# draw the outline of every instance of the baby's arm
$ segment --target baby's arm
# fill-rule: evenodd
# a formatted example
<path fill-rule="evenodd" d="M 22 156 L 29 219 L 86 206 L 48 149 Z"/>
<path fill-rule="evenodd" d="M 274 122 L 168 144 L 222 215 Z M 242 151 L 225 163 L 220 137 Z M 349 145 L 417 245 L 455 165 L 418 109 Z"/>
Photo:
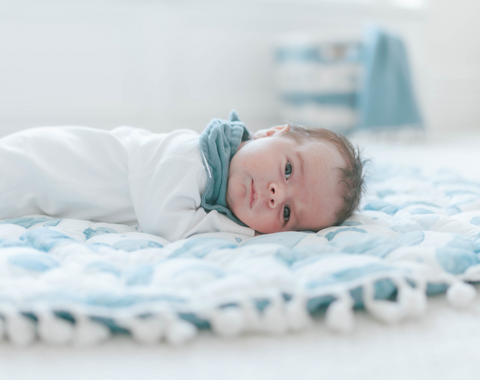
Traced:
<path fill-rule="evenodd" d="M 226 216 L 215 211 L 208 213 L 201 207 L 201 195 L 205 187 L 207 175 L 198 148 L 198 134 L 186 131 L 177 131 L 167 136 L 149 135 L 142 132 L 143 136 L 139 136 L 138 141 L 133 135 L 131 157 L 129 161 L 129 181 L 132 200 L 137 218 L 143 231 L 161 236 L 170 241 L 175 241 L 197 233 L 218 232 L 230 232 L 244 235 L 253 236 L 255 231 L 247 227 L 243 227 L 230 220 Z"/>
<path fill-rule="evenodd" d="M 230 219 L 225 215 L 214 210 L 208 213 L 202 208 L 198 208 L 189 226 L 186 231 L 180 238 L 185 238 L 195 234 L 213 232 L 224 232 L 238 234 L 253 237 L 255 232 L 252 228 L 246 227 L 240 225 Z"/>
<path fill-rule="evenodd" d="M 133 202 L 139 224 L 144 232 L 150 233 L 161 236 L 170 241 L 175 241 L 198 233 L 217 232 L 229 232 L 252 236 L 254 232 L 251 228 L 241 226 L 216 211 L 206 213 L 204 209 L 200 207 L 201 200 L 199 190 L 205 170 L 202 164 L 185 158 L 186 159 L 172 159 L 158 165 L 154 173 L 149 173 L 137 176 L 131 176 L 130 180 Z"/>

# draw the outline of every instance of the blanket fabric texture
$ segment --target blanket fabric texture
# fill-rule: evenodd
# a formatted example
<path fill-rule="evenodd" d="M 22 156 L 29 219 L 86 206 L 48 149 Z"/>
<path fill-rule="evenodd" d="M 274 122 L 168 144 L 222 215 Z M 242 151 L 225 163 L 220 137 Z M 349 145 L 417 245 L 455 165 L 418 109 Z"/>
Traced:
<path fill-rule="evenodd" d="M 181 344 L 194 337 L 200 329 L 210 329 L 221 337 L 256 332 L 278 334 L 306 328 L 315 320 L 315 315 L 324 314 L 327 325 L 334 331 L 347 332 L 354 330 L 354 308 L 364 308 L 375 318 L 388 324 L 423 316 L 426 306 L 426 296 L 446 292 L 448 301 L 456 308 L 466 308 L 476 295 L 476 288 L 470 283 L 480 281 L 480 183 L 469 181 L 448 170 L 426 175 L 416 168 L 387 167 L 376 168 L 368 182 L 368 191 L 358 212 L 341 225 L 316 232 L 287 232 L 249 238 L 235 234 L 211 233 L 173 242 L 137 231 L 137 227 L 33 215 L 0 221 L 0 337 L 18 345 L 26 345 L 38 339 L 55 344 L 91 345 L 106 340 L 114 334 L 126 333 L 139 342 Z"/>

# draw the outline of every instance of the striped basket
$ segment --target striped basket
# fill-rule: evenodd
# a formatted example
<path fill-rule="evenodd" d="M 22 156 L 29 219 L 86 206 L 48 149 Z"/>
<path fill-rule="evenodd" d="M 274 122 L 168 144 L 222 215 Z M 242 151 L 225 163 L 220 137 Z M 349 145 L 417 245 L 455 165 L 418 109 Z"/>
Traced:
<path fill-rule="evenodd" d="M 333 42 L 286 40 L 277 45 L 275 60 L 276 65 L 275 80 L 279 96 L 280 107 L 280 118 L 287 122 L 301 124 L 306 126 L 327 128 L 336 132 L 346 133 L 356 127 L 358 114 L 357 110 L 359 82 L 361 77 L 361 41 L 353 39 Z"/>

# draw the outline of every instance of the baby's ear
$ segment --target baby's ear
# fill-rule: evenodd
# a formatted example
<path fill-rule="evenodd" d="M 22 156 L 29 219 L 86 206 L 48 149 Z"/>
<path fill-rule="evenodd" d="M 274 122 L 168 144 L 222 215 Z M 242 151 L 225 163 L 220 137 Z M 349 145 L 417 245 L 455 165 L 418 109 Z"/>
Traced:
<path fill-rule="evenodd" d="M 286 132 L 290 131 L 290 127 L 287 123 L 287 125 L 275 126 L 268 129 L 259 130 L 254 134 L 253 138 L 256 139 L 260 138 L 273 136 L 279 133 Z"/>

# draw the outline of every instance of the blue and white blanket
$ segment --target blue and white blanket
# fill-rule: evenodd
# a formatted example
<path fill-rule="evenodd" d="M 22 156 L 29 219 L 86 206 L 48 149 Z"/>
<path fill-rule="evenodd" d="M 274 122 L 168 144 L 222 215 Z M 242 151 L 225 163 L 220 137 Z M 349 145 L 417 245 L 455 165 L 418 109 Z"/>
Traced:
<path fill-rule="evenodd" d="M 138 232 L 137 227 L 66 219 L 54 219 L 43 216 L 31 216 L 0 221 L 0 339 L 6 338 L 15 344 L 24 345 L 38 339 L 51 343 L 95 344 L 117 333 L 128 333 L 139 342 L 152 343 L 163 340 L 177 345 L 195 336 L 199 329 L 210 328 L 220 336 L 232 336 L 248 332 L 282 333 L 307 327 L 313 322 L 312 315 L 324 311 L 327 325 L 336 331 L 347 332 L 354 328 L 354 307 L 363 307 L 376 318 L 389 323 L 420 317 L 426 309 L 426 296 L 447 291 L 447 298 L 454 307 L 466 307 L 476 295 L 475 287 L 466 282 L 480 281 L 480 182 L 466 181 L 453 172 L 444 171 L 426 175 L 413 168 L 376 168 L 360 211 L 339 227 L 327 228 L 317 233 L 287 232 L 251 238 L 225 233 L 206 234 L 171 243 L 159 237 Z"/>

